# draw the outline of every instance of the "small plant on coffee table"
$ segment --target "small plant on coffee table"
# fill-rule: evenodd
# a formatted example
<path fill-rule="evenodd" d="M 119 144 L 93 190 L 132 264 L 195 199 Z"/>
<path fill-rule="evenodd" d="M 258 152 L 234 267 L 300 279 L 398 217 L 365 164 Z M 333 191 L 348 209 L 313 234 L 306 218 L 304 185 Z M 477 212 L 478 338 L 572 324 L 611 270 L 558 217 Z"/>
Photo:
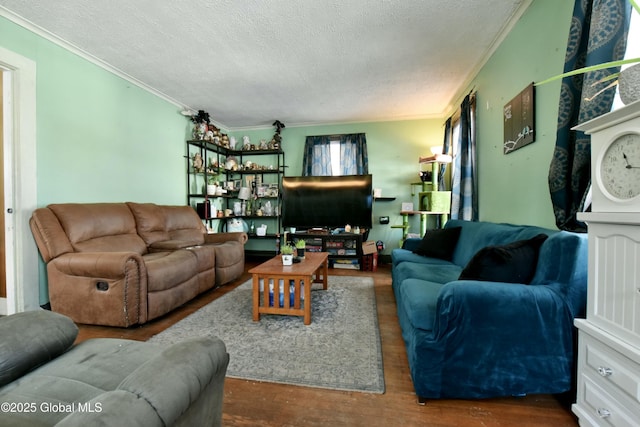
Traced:
<path fill-rule="evenodd" d="M 295 243 L 295 245 L 297 253 L 297 257 L 300 258 L 304 258 L 305 256 L 306 241 L 303 239 L 298 239 Z"/>
<path fill-rule="evenodd" d="M 285 244 L 281 246 L 280 251 L 281 252 L 283 265 L 292 265 L 293 261 L 293 251 L 294 249 L 292 245 L 288 244 Z"/>

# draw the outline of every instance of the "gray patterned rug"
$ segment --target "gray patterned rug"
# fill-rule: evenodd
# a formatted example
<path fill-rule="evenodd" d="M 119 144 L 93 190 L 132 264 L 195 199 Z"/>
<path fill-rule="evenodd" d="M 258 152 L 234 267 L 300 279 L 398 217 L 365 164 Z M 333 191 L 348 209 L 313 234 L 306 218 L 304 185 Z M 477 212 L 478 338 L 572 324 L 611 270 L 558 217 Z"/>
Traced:
<path fill-rule="evenodd" d="M 259 322 L 252 322 L 252 298 L 251 281 L 248 281 L 152 338 L 151 342 L 172 343 L 188 337 L 206 335 L 215 335 L 225 342 L 230 358 L 227 376 L 236 378 L 341 390 L 381 393 L 385 390 L 381 347 L 373 279 L 368 277 L 340 276 L 329 276 L 328 291 L 322 291 L 319 284 L 312 287 L 312 323 L 306 327 L 301 316 L 262 315 Z"/>

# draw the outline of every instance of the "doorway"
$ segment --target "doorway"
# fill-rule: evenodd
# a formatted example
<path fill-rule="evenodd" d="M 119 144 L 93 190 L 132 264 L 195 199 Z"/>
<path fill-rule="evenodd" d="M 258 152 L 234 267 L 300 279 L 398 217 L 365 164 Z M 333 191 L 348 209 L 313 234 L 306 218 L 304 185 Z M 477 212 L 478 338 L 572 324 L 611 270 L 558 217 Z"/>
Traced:
<path fill-rule="evenodd" d="M 37 205 L 36 162 L 36 64 L 32 60 L 0 47 L 0 77 L 2 81 L 0 102 L 2 106 L 0 113 L 0 151 L 2 163 L 2 171 L 0 178 L 0 220 L 2 239 L 0 250 L 3 269 L 0 273 L 4 287 L 3 293 L 4 297 L 0 297 L 0 314 L 8 314 L 40 308 L 39 275 L 39 258 L 37 249 L 29 227 L 29 217 Z"/>
<path fill-rule="evenodd" d="M 0 234 L 0 314 L 6 314 L 6 300 L 7 296 L 6 289 L 6 265 L 5 242 L 5 228 L 4 215 L 0 215 L 0 230 L 4 230 Z M 4 102 L 0 102 L 0 159 L 4 159 L 4 152 L 3 147 L 4 143 L 3 136 L 3 123 L 4 119 L 3 106 Z M 0 212 L 5 212 L 4 201 L 4 162 L 2 162 L 0 177 Z M 3 93 L 3 78 L 0 78 L 0 100 L 4 99 Z"/>

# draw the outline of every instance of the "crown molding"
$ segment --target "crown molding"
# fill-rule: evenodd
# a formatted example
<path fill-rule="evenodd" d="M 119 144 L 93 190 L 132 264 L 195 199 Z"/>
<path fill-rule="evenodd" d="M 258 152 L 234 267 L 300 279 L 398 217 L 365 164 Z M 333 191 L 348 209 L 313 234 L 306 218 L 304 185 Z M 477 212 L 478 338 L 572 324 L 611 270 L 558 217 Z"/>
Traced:
<path fill-rule="evenodd" d="M 182 109 L 191 109 L 198 110 L 186 105 L 150 86 L 121 70 L 85 51 L 72 43 L 67 41 L 45 29 L 0 5 L 0 15 L 10 21 L 60 47 L 121 78 L 158 97 Z"/>

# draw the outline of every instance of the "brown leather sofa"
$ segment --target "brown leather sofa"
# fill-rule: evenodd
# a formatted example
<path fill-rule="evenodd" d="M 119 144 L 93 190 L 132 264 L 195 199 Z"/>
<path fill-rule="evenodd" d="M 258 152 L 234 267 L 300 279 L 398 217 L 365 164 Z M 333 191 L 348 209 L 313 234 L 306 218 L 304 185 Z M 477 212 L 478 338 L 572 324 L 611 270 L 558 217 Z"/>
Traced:
<path fill-rule="evenodd" d="M 246 233 L 223 233 L 209 234 L 195 211 L 190 206 L 168 206 L 127 202 L 129 203 L 55 204 L 34 210 L 30 222 L 30 226 L 43 259 L 47 264 L 49 295 L 52 310 L 64 314 L 78 323 L 125 327 L 144 323 L 163 315 L 188 301 L 207 289 L 227 283 L 239 277 L 244 272 L 244 245 L 248 239 Z"/>

